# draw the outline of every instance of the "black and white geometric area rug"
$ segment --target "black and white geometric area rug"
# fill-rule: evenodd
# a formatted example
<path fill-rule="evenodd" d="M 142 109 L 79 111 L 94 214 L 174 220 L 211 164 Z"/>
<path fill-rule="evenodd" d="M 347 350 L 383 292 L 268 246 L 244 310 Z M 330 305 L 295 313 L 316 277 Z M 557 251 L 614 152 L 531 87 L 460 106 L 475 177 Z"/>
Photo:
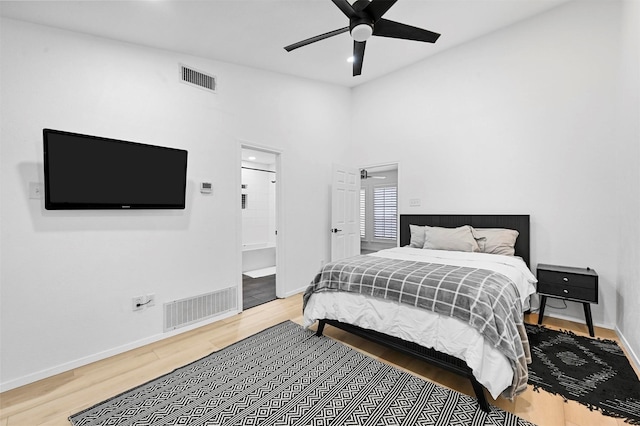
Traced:
<path fill-rule="evenodd" d="M 628 423 L 640 425 L 640 382 L 624 353 L 615 341 L 589 338 L 576 335 L 568 331 L 559 332 L 538 326 L 526 324 L 533 361 L 529 366 L 529 384 L 533 385 L 535 390 L 541 389 L 578 402 L 592 409 L 597 409 L 605 415 L 625 419 Z"/>
<path fill-rule="evenodd" d="M 479 409 L 476 399 L 423 380 L 366 356 L 328 337 L 320 337 L 292 322 L 286 321 L 194 362 L 70 417 L 73 425 L 334 425 L 513 425 L 523 426 L 532 424 L 494 406 L 488 414 Z"/>

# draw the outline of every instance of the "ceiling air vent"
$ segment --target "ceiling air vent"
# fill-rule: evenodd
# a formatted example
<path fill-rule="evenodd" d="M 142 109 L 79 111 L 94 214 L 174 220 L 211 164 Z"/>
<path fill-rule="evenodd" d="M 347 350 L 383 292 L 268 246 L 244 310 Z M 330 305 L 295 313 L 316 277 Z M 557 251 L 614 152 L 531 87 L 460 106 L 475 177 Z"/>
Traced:
<path fill-rule="evenodd" d="M 180 75 L 181 81 L 188 84 L 197 86 L 198 87 L 212 92 L 216 92 L 217 84 L 216 77 L 204 73 L 185 66 L 180 63 Z"/>

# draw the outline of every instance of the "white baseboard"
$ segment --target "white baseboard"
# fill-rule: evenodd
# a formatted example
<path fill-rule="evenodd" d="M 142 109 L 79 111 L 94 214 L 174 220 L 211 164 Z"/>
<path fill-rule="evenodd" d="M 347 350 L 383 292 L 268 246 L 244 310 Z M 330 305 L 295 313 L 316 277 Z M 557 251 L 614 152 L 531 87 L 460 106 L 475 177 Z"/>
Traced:
<path fill-rule="evenodd" d="M 636 353 L 632 349 L 628 341 L 619 328 L 616 326 L 614 329 L 621 341 L 624 348 L 629 356 L 630 360 L 635 366 L 637 371 L 640 371 L 640 359 Z"/>
<path fill-rule="evenodd" d="M 285 294 L 285 298 L 301 293 L 304 293 L 306 289 L 308 286 L 306 285 L 304 286 L 290 291 Z"/>
<path fill-rule="evenodd" d="M 89 364 L 98 361 L 171 337 L 199 328 L 230 317 L 240 312 L 236 310 L 224 314 L 174 331 L 159 334 L 82 358 L 34 373 L 29 374 L 15 379 L 0 383 L 0 393 L 13 389 L 72 370 Z M 597 326 L 612 329 L 616 332 L 630 357 L 631 362 L 635 364 L 636 368 L 640 370 L 640 359 L 637 354 L 633 351 L 626 338 L 617 326 L 613 327 L 597 323 L 593 324 Z M 552 315 L 544 315 L 575 322 L 582 322 L 583 319 L 555 313 Z M 285 297 L 289 297 L 305 291 L 308 286 L 304 286 L 297 289 L 287 292 Z"/>
<path fill-rule="evenodd" d="M 111 349 L 81 358 L 17 378 L 0 383 L 0 392 L 4 392 L 10 390 L 75 369 L 137 348 L 166 339 L 230 317 L 239 313 L 239 310 L 234 310 L 192 325 L 168 332 L 155 335 Z"/>
<path fill-rule="evenodd" d="M 563 314 L 555 312 L 549 312 L 545 310 L 544 318 L 551 317 L 578 323 L 584 323 L 586 328 L 586 322 L 584 317 L 577 317 Z M 594 321 L 593 324 L 595 326 L 608 329 L 615 330 L 615 325 L 611 324 L 607 324 L 599 322 Z M 539 312 L 537 308 L 531 311 L 534 312 Z M 543 324 L 544 326 L 544 319 Z"/>

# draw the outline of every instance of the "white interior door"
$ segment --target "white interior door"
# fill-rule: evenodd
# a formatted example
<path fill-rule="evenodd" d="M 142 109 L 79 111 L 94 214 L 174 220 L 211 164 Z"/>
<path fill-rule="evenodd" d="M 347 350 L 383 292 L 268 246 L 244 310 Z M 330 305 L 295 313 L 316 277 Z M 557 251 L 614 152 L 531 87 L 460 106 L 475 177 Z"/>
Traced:
<path fill-rule="evenodd" d="M 359 212 L 360 174 L 359 169 L 337 165 L 333 164 L 332 201 L 331 242 L 331 257 L 333 261 L 360 254 L 360 219 Z"/>

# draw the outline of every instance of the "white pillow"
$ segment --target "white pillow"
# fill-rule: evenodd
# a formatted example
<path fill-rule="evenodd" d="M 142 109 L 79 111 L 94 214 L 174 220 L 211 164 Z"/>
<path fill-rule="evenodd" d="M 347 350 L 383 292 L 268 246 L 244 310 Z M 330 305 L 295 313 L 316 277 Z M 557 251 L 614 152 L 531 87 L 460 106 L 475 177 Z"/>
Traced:
<path fill-rule="evenodd" d="M 425 229 L 424 231 L 425 226 L 421 226 L 415 225 L 410 224 L 410 235 L 411 235 L 409 247 L 418 248 L 423 248 L 425 240 Z"/>
<path fill-rule="evenodd" d="M 481 252 L 486 253 L 513 256 L 515 255 L 515 245 L 519 232 L 515 230 L 498 228 L 472 228 L 473 234 L 478 243 Z"/>
<path fill-rule="evenodd" d="M 467 225 L 456 228 L 449 228 L 425 226 L 425 242 L 423 246 L 424 249 L 431 249 L 468 252 L 479 252 L 480 248 L 471 230 L 470 226 Z"/>

